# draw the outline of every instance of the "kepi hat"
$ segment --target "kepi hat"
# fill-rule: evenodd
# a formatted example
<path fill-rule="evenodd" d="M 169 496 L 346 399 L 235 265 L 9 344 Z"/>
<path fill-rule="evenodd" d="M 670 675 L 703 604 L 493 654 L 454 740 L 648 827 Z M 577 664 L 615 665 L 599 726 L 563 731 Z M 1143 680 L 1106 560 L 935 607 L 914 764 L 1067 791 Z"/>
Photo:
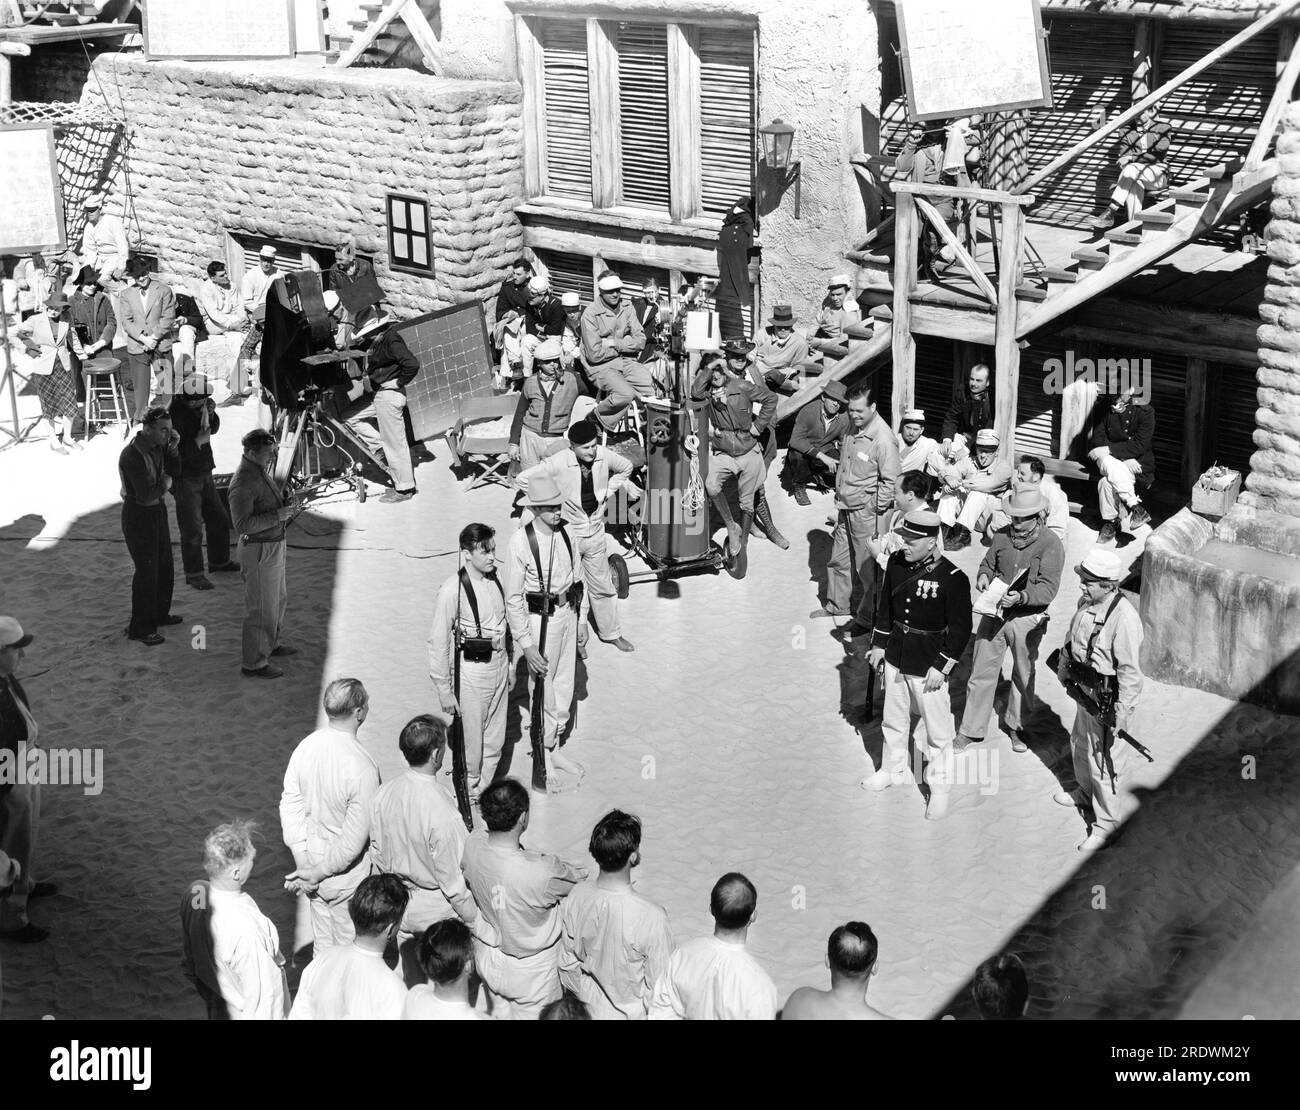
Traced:
<path fill-rule="evenodd" d="M 269 244 L 262 247 L 259 252 L 259 257 L 265 259 L 275 259 L 277 254 L 276 248 Z"/>
<path fill-rule="evenodd" d="M 925 421 L 925 414 L 923 409 L 912 408 L 904 411 L 900 422 L 900 426 L 904 424 L 917 423 L 924 425 Z"/>
<path fill-rule="evenodd" d="M 87 197 L 83 203 L 83 208 L 90 210 L 98 209 L 102 208 L 105 201 L 105 196 L 101 193 L 96 193 Z"/>
<path fill-rule="evenodd" d="M 832 289 L 841 286 L 848 290 L 852 285 L 852 281 L 849 275 L 844 273 L 838 273 L 833 275 L 828 282 L 828 289 Z"/>
<path fill-rule="evenodd" d="M 905 515 L 901 524 L 894 529 L 894 533 L 906 539 L 937 537 L 939 533 L 941 522 L 937 513 L 924 509 L 917 509 Z"/>
<path fill-rule="evenodd" d="M 567 291 L 561 295 L 561 304 L 566 309 L 579 308 L 581 303 L 579 294 L 575 291 Z"/>
<path fill-rule="evenodd" d="M 535 275 L 528 280 L 528 290 L 530 294 L 543 294 L 549 291 L 550 287 L 549 279 L 541 275 Z"/>

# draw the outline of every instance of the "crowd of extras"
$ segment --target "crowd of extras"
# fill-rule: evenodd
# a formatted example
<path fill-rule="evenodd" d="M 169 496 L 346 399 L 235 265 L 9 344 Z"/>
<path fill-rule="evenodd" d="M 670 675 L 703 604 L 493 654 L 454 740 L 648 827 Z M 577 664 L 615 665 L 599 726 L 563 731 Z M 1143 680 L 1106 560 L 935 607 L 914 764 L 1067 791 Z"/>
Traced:
<path fill-rule="evenodd" d="M 881 698 L 882 762 L 861 780 L 864 788 L 921 787 L 927 820 L 947 817 L 957 754 L 998 734 L 994 698 L 1008 653 L 1012 683 L 1001 728 L 1015 753 L 1037 753 L 1045 742 L 1034 675 L 1062 578 L 1068 503 L 1037 456 L 1003 457 L 989 367 L 973 365 L 941 419 L 911 408 L 890 428 L 869 385 L 846 386 L 833 372 L 862 321 L 848 274 L 832 274 L 817 317 L 802 328 L 789 305 L 777 305 L 752 338 L 725 336 L 717 352 L 683 360 L 669 349 L 685 314 L 709 307 L 709 281 L 682 287 L 666 305 L 652 282 L 634 294 L 612 270 L 598 275 L 592 304 L 563 293 L 520 258 L 497 294 L 493 330 L 495 388 L 519 393 L 507 439 L 524 515 L 499 556 L 494 529 L 474 522 L 459 533 L 459 568 L 440 587 L 426 649 L 441 713 L 411 720 L 398 740 L 409 771 L 388 784 L 356 735 L 370 704 L 359 680 L 337 679 L 325 691 L 326 726 L 301 741 L 287 766 L 279 821 L 296 866 L 284 886 L 309 904 L 313 952 L 291 1005 L 277 930 L 244 891 L 255 854 L 249 825 L 219 827 L 204 848 L 208 879 L 185 894 L 186 965 L 212 1016 L 738 1018 L 880 1016 L 865 1000 L 878 949 L 868 925 L 848 921 L 828 939 L 829 991 L 802 988 L 781 1006 L 772 980 L 745 947 L 758 896 L 744 875 L 723 875 L 710 895 L 714 936 L 675 945 L 664 910 L 632 889 L 642 836 L 638 819 L 614 810 L 593 829 L 589 849 L 599 873 L 525 846 L 530 790 L 498 774 L 513 686 L 526 682 L 539 796 L 577 790 L 586 769 L 568 753 L 577 664 L 591 633 L 622 653 L 635 650 L 623 631 L 604 529 L 614 500 L 641 496 L 638 462 L 612 445 L 652 398 L 690 400 L 708 432 L 704 495 L 725 529 L 719 564 L 744 579 L 752 530 L 787 549 L 765 489 L 775 459 L 777 399 L 818 384 L 793 421 L 782 480 L 797 506 L 829 497 L 831 550 L 820 617 L 842 620 L 835 634 L 862 647 Z M 238 573 L 243 588 L 242 675 L 274 680 L 297 650 L 287 640 L 286 529 L 301 506 L 275 475 L 279 439 L 263 426 L 249 431 L 224 504 L 215 487 L 211 440 L 220 430 L 218 402 L 249 393 L 276 257 L 270 246 L 237 291 L 216 261 L 189 311 L 138 257 L 125 260 L 131 287 L 112 294 L 99 284 L 113 261 L 84 261 L 74 277 L 80 313 L 104 322 L 88 328 L 57 289 L 22 323 L 56 450 L 68 449 L 77 415 L 76 367 L 132 377 L 129 438 L 120 455 L 124 537 L 135 567 L 128 638 L 156 648 L 175 615 L 167 495 L 174 501 L 186 584 L 199 592 L 215 588 L 207 573 Z M 1153 413 L 1126 391 L 1106 400 L 1090 434 L 1104 529 L 1076 570 L 1082 594 L 1053 667 L 1077 704 L 1071 734 L 1074 780 L 1054 795 L 1087 822 L 1082 852 L 1109 847 L 1133 802 L 1125 787 L 1135 746 L 1127 732 L 1141 688 L 1139 616 L 1120 590 L 1123 568 L 1112 539 L 1147 524 L 1140 493 L 1151 483 Z M 347 286 L 374 287 L 369 265 L 344 243 L 328 307 L 347 344 L 366 348 L 337 411 L 379 460 L 393 503 L 416 493 L 404 391 L 421 368 L 381 302 L 348 297 Z M 0 786 L 0 937 L 38 943 L 50 933 L 27 918 L 29 904 L 54 892 L 33 868 L 39 785 Z M 36 742 L 39 715 L 16 676 L 32 634 L 0 617 L 0 724 L 6 749 Z M 1018 1017 L 1028 997 L 1023 972 L 1012 958 L 980 968 L 975 1000 L 987 1016 Z M 988 548 L 973 582 L 945 555 L 978 539 Z M 105 231 L 93 197 L 83 248 L 119 250 Z M 466 768 L 461 791 L 449 786 L 448 721 Z M 971 659 L 960 721 L 949 684 L 962 659 Z"/>

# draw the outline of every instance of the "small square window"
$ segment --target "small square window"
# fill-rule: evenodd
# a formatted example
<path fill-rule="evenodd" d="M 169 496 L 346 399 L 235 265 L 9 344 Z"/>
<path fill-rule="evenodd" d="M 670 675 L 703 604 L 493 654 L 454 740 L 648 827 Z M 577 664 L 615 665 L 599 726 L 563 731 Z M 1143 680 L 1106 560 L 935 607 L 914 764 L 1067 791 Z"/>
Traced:
<path fill-rule="evenodd" d="M 389 266 L 391 270 L 429 277 L 434 273 L 429 224 L 428 202 L 422 198 L 390 193 L 387 199 Z"/>

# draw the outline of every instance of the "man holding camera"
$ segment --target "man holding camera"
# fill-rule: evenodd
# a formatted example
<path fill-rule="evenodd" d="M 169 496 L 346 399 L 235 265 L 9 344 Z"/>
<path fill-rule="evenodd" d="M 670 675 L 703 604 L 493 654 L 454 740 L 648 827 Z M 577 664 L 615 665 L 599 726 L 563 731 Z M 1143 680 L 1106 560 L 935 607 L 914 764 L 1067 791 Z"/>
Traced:
<path fill-rule="evenodd" d="M 174 582 L 173 556 L 164 495 L 181 475 L 180 440 L 167 409 L 157 405 L 144 411 L 139 431 L 119 454 L 122 504 L 122 529 L 135 569 L 132 586 L 132 615 L 125 635 L 150 647 L 164 643 L 157 627 L 179 623 L 182 617 L 170 614 Z"/>
<path fill-rule="evenodd" d="M 241 673 L 246 677 L 269 679 L 281 677 L 283 672 L 270 659 L 296 654 L 296 649 L 279 642 L 287 601 L 285 574 L 285 527 L 298 509 L 296 501 L 286 499 L 272 476 L 279 444 L 271 432 L 258 428 L 246 433 L 241 442 L 244 454 L 229 484 L 229 504 L 235 531 L 239 535 L 238 558 L 245 588 L 245 615 L 243 620 Z"/>

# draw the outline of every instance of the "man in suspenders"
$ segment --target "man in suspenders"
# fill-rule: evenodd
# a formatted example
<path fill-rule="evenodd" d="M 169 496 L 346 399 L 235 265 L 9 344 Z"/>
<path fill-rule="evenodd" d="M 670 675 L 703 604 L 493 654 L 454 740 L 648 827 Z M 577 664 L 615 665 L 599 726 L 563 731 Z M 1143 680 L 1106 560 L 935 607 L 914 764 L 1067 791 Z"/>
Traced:
<path fill-rule="evenodd" d="M 562 754 L 557 744 L 569 721 L 576 674 L 576 632 L 582 589 L 574 543 L 565 531 L 562 516 L 563 494 L 554 479 L 543 473 L 530 480 L 527 501 L 536 518 L 516 531 L 507 545 L 503 570 L 507 619 L 516 651 L 523 654 L 528 666 L 530 680 L 543 679 L 543 730 L 547 792 L 558 792 L 576 785 L 585 772 L 583 767 Z"/>
<path fill-rule="evenodd" d="M 471 523 L 460 532 L 459 543 L 464 565 L 442 585 L 437 597 L 432 627 L 427 641 L 430 673 L 445 716 L 461 716 L 469 791 L 475 800 L 493 780 L 504 743 L 509 692 L 513 679 L 510 664 L 504 589 L 496 573 L 495 530 L 485 524 Z M 458 690 L 453 683 L 455 651 L 461 651 Z"/>

